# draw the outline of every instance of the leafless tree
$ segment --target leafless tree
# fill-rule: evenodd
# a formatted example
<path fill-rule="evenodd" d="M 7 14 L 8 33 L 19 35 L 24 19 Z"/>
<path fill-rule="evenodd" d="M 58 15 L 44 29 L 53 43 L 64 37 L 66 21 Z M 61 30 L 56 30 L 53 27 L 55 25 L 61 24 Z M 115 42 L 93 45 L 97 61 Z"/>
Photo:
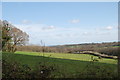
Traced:
<path fill-rule="evenodd" d="M 0 21 L 3 23 L 2 30 L 2 42 L 4 42 L 4 45 L 1 47 L 4 47 L 5 51 L 8 51 L 11 52 L 9 51 L 14 52 L 16 51 L 16 45 L 25 45 L 29 40 L 29 35 L 25 32 L 24 32 L 16 27 L 10 24 L 6 21 Z"/>
<path fill-rule="evenodd" d="M 12 49 L 13 53 L 16 48 L 16 45 L 24 45 L 29 41 L 29 37 L 26 32 L 24 32 L 19 29 L 15 27 L 13 27 L 10 32 L 10 33 L 12 37 Z"/>

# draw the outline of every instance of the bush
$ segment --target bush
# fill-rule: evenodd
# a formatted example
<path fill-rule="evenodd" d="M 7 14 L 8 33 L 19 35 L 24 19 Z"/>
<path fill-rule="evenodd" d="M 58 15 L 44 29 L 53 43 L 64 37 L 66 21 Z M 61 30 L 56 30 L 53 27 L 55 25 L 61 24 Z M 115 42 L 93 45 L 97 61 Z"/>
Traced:
<path fill-rule="evenodd" d="M 28 65 L 21 65 L 17 62 L 13 61 L 14 62 L 8 62 L 10 61 L 3 60 L 2 65 L 3 66 L 2 79 L 12 79 L 10 78 L 14 79 L 18 79 L 16 78 L 21 79 L 19 78 L 24 79 L 30 79 L 43 78 L 43 79 L 46 78 L 51 78 L 51 72 L 54 72 L 55 68 L 52 66 L 47 66 L 39 64 L 36 68 L 36 70 L 32 70 Z"/>
<path fill-rule="evenodd" d="M 75 75 L 75 77 L 80 78 L 94 78 L 99 79 L 97 78 L 101 79 L 105 79 L 103 78 L 110 79 L 114 80 L 115 79 L 116 80 L 118 78 L 117 71 L 118 70 L 113 71 L 111 66 L 106 66 L 108 67 L 104 66 L 101 66 L 93 64 L 96 62 L 90 61 L 92 62 L 88 64 L 83 70 L 84 71 L 78 72 L 79 73 Z"/>

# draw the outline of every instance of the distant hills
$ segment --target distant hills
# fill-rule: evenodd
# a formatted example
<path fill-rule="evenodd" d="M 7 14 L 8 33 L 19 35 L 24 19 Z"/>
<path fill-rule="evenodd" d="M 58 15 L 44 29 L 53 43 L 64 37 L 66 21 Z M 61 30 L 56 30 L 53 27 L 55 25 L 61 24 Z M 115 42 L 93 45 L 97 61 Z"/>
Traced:
<path fill-rule="evenodd" d="M 63 45 L 51 46 L 54 47 L 78 47 L 87 46 L 91 46 L 104 47 L 111 47 L 109 46 L 114 47 L 120 46 L 120 42 L 103 42 L 101 43 L 89 43 L 77 44 L 69 44 Z"/>

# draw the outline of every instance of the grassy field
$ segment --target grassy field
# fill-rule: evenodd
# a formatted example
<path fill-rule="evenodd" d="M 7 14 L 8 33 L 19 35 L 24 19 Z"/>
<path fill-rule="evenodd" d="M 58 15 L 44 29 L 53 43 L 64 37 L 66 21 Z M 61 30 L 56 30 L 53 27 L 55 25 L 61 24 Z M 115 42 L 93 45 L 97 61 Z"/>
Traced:
<path fill-rule="evenodd" d="M 94 55 L 84 54 L 75 54 L 61 53 L 46 53 L 32 52 L 22 52 L 18 51 L 18 52 L 15 53 L 18 54 L 28 55 L 35 56 L 42 56 L 54 58 L 58 58 L 65 59 L 76 60 L 87 61 L 91 61 L 91 56 L 92 56 Z M 100 59 L 99 60 L 99 62 L 105 63 L 116 64 L 117 64 L 117 60 L 110 59 L 104 58 Z M 97 56 L 94 56 L 94 58 L 99 58 Z"/>
<path fill-rule="evenodd" d="M 86 68 L 86 66 L 90 64 L 91 62 L 91 55 L 85 54 L 75 54 L 59 53 L 44 53 L 44 57 L 43 58 L 43 53 L 33 52 L 19 52 L 21 51 L 17 52 L 13 54 L 11 53 L 12 54 L 8 53 L 3 53 L 3 59 L 6 59 L 10 61 L 17 61 L 21 64 L 25 64 L 29 65 L 33 70 L 37 64 L 41 62 L 42 63 L 49 66 L 49 65 L 53 65 L 58 69 L 59 69 L 60 72 L 61 70 L 61 73 L 64 73 L 68 75 L 69 77 L 69 75 L 81 72 L 84 72 Z M 103 59 L 101 59 L 97 62 L 94 63 L 95 66 L 99 66 L 105 68 L 105 69 L 110 71 L 112 74 L 116 75 L 117 73 L 117 60 L 109 59 L 101 58 Z M 94 58 L 97 58 L 95 55 Z M 94 66 L 89 66 L 92 67 Z M 101 71 L 100 73 L 102 73 Z"/>

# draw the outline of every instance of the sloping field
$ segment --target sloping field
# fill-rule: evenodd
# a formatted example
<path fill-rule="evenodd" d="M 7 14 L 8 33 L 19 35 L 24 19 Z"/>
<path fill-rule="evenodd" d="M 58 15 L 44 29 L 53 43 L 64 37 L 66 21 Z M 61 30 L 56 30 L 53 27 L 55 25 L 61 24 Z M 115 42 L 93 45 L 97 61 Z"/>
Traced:
<path fill-rule="evenodd" d="M 76 60 L 87 61 L 91 61 L 91 56 L 92 56 L 96 59 L 98 59 L 98 62 L 107 63 L 113 64 L 117 64 L 117 60 L 113 59 L 109 59 L 105 58 L 99 59 L 97 58 L 99 57 L 88 54 L 75 54 L 61 53 L 46 53 L 32 52 L 19 52 L 21 51 L 15 53 L 18 54 L 28 55 L 37 56 L 42 56 L 54 58 L 58 58 L 65 59 Z"/>
<path fill-rule="evenodd" d="M 9 53 L 3 53 L 3 59 L 6 59 L 10 61 L 17 61 L 21 64 L 25 64 L 29 65 L 32 69 L 35 69 L 35 66 L 37 66 L 39 62 L 40 63 L 47 65 L 47 66 L 54 65 L 58 71 L 54 74 L 58 74 L 60 78 L 60 75 L 58 73 L 66 75 L 70 78 L 70 75 L 72 78 L 72 75 L 77 73 L 78 75 L 81 71 L 82 72 L 88 71 L 85 69 L 88 67 L 94 71 L 96 71 L 99 69 L 95 67 L 101 67 L 101 70 L 97 72 L 98 77 L 99 76 L 103 76 L 103 73 L 106 74 L 104 71 L 110 71 L 108 72 L 112 74 L 110 75 L 117 75 L 117 60 L 109 59 L 104 59 L 106 58 L 101 59 L 97 62 L 94 62 L 94 66 L 92 65 L 91 67 L 91 55 L 85 54 L 73 54 L 57 53 L 44 53 L 44 57 L 43 58 L 43 53 L 31 52 L 16 52 L 15 54 Z M 98 58 L 96 57 L 94 56 L 94 58 Z"/>

